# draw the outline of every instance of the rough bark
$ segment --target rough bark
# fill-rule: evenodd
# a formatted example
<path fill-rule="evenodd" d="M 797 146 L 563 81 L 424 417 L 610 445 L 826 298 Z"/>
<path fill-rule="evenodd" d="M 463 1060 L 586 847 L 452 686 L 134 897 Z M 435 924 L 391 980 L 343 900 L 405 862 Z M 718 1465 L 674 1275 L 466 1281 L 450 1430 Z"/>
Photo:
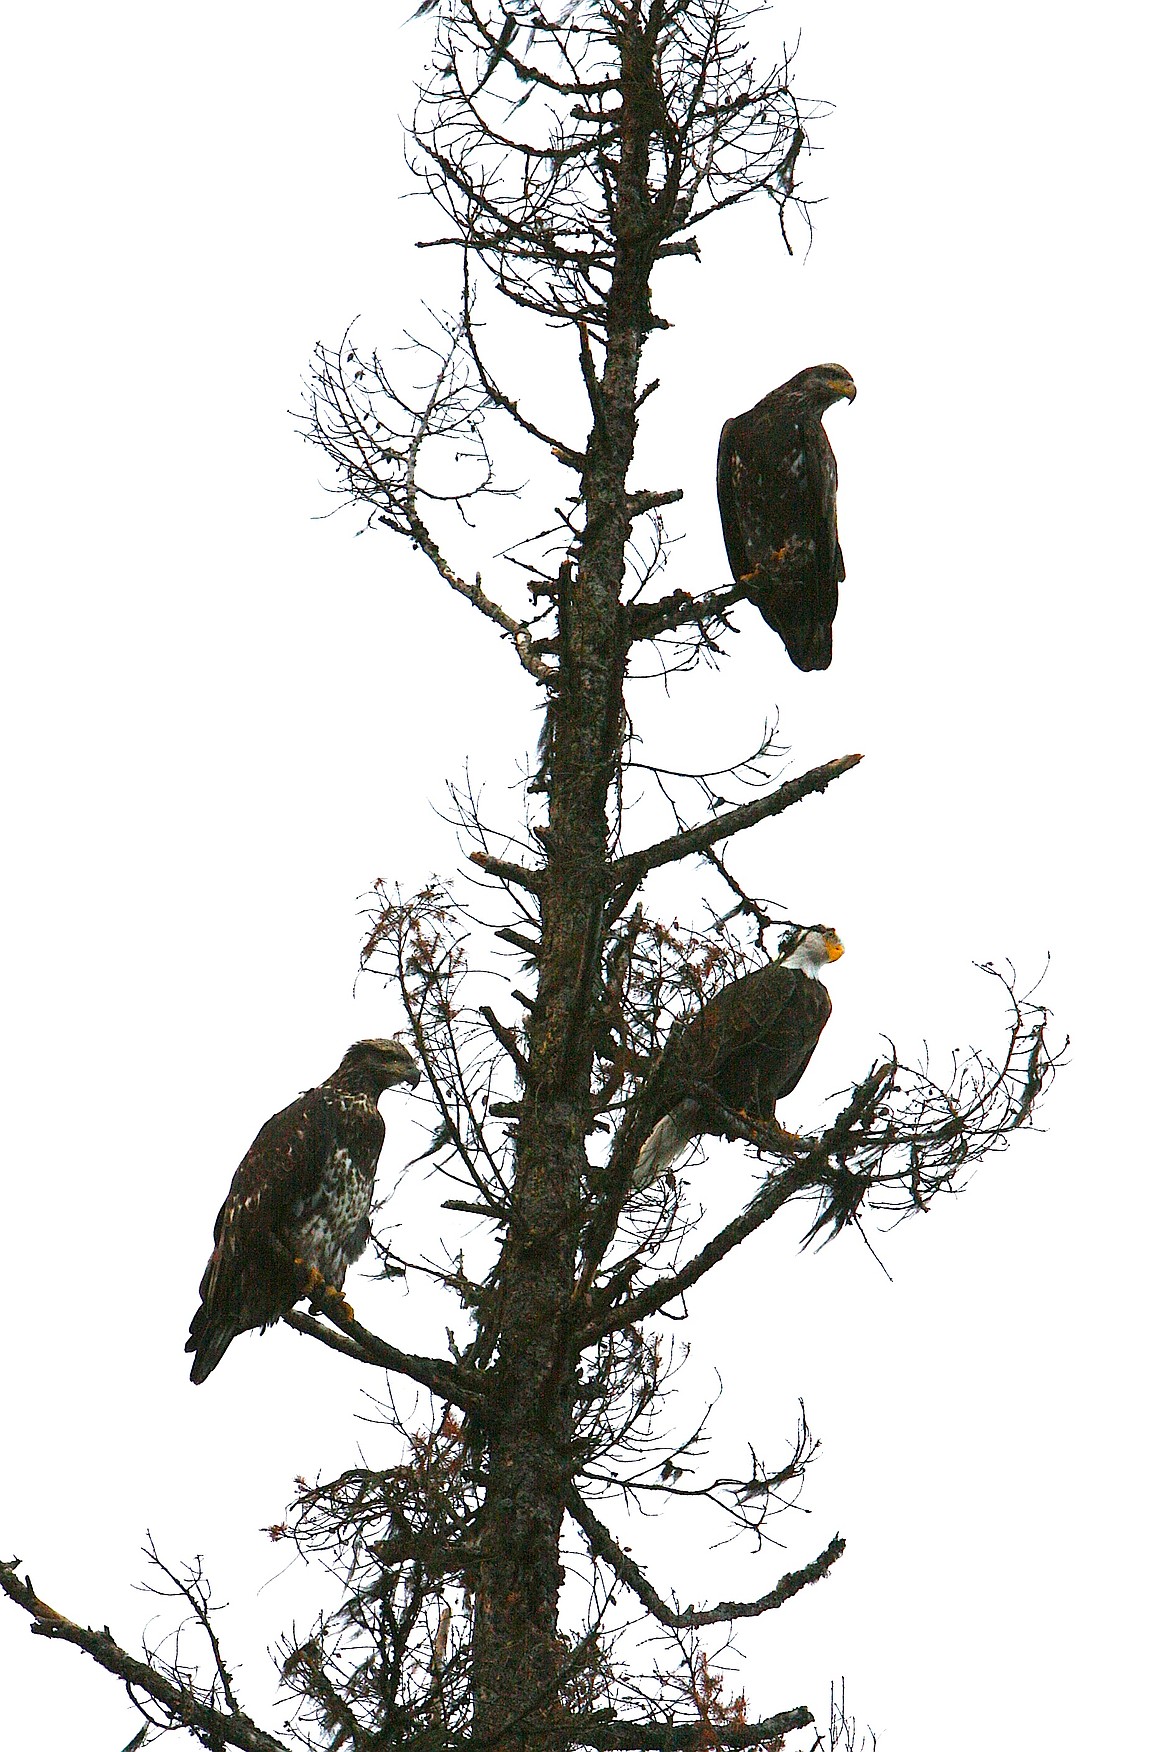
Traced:
<path fill-rule="evenodd" d="M 539 1719 L 555 1706 L 564 1654 L 556 1633 L 561 1527 L 571 1480 L 570 1441 L 577 1345 L 570 1330 L 579 1191 L 585 1169 L 593 1046 L 587 1026 L 599 965 L 606 904 L 611 890 L 609 801 L 620 757 L 629 630 L 621 595 L 632 520 L 627 488 L 636 432 L 639 365 L 649 322 L 649 276 L 656 255 L 648 176 L 650 136 L 655 114 L 654 47 L 663 12 L 655 3 L 643 18 L 629 14 L 621 32 L 622 101 L 614 260 L 602 372 L 592 383 L 594 417 L 581 475 L 586 520 L 576 564 L 562 568 L 558 605 L 560 670 L 549 712 L 548 824 L 541 891 L 542 954 L 536 1000 L 529 1027 L 529 1073 L 517 1131 L 514 1215 L 502 1261 L 495 1403 L 508 1412 L 495 1432 L 485 1504 L 475 1631 L 476 1734 L 516 1749 L 534 1742 Z"/>

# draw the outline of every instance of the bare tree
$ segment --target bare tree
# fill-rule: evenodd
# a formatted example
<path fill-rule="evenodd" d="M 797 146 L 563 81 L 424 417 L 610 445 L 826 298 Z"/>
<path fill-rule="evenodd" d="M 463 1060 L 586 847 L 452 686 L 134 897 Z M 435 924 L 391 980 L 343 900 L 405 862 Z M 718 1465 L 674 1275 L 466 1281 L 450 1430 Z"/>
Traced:
<path fill-rule="evenodd" d="M 303 1486 L 274 1535 L 325 1561 L 341 1598 L 283 1650 L 282 1683 L 297 1708 L 287 1739 L 264 1732 L 241 1708 L 214 1629 L 202 1570 L 158 1568 L 206 1646 L 198 1669 L 180 1640 L 137 1657 L 47 1606 L 14 1563 L 0 1567 L 0 1584 L 43 1635 L 73 1642 L 124 1682 L 144 1717 L 143 1737 L 182 1726 L 208 1747 L 576 1747 L 653 1752 L 775 1745 L 814 1722 L 803 1702 L 751 1720 L 743 1697 L 727 1698 L 718 1658 L 738 1621 L 771 1612 L 830 1572 L 845 1548 L 838 1536 L 754 1597 L 693 1606 L 652 1578 L 610 1523 L 625 1504 L 709 1505 L 762 1550 L 817 1450 L 800 1411 L 789 1453 L 724 1472 L 708 1464 L 710 1414 L 674 1434 L 664 1424 L 664 1387 L 683 1360 L 654 1324 L 753 1233 L 794 1201 L 809 1201 L 808 1237 L 829 1238 L 875 1209 L 898 1219 L 924 1209 L 1028 1120 L 1052 1069 L 1044 1009 L 1002 975 L 1009 1025 L 1001 1047 L 937 1069 L 905 1066 L 889 1045 L 848 1091 L 826 1127 L 800 1135 L 717 1103 L 709 1128 L 743 1144 L 759 1170 L 743 1209 L 711 1233 L 672 1175 L 639 1189 L 634 1170 L 679 1065 L 669 1043 L 682 1018 L 775 956 L 792 924 L 742 885 L 726 862 L 729 841 L 845 775 L 862 757 L 850 753 L 780 781 L 773 735 L 724 771 L 683 773 L 638 756 L 630 703 L 644 655 L 662 672 L 721 658 L 739 583 L 657 593 L 675 488 L 631 484 L 647 338 L 665 324 L 653 305 L 654 270 L 669 256 L 698 256 L 697 228 L 721 210 L 760 196 L 784 227 L 808 219 L 798 177 L 809 119 L 784 64 L 761 72 L 728 0 L 575 0 L 558 16 L 444 0 L 410 135 L 413 169 L 444 221 L 429 245 L 456 252 L 455 306 L 392 367 L 351 338 L 315 352 L 305 430 L 336 466 L 338 492 L 423 553 L 436 574 L 507 640 L 545 715 L 519 821 L 493 826 L 468 790 L 451 792 L 470 871 L 460 893 L 433 884 L 412 897 L 377 884 L 361 961 L 396 984 L 437 1113 L 429 1166 L 448 1178 L 446 1208 L 480 1220 L 473 1252 L 405 1253 L 392 1232 L 377 1239 L 385 1273 L 434 1279 L 453 1298 L 448 1355 L 410 1355 L 351 1320 L 293 1313 L 288 1324 L 350 1359 L 426 1390 L 431 1416 L 384 1407 L 400 1447 L 394 1463 Z M 571 341 L 583 390 L 583 427 L 551 431 L 510 392 L 480 313 L 503 297 L 554 347 Z M 504 492 L 492 426 L 504 424 L 567 476 L 565 494 L 532 513 L 529 493 L 490 584 L 454 558 L 476 502 Z M 704 917 L 686 926 L 652 916 L 646 879 L 695 860 L 715 884 Z M 628 837 L 626 781 L 638 769 L 668 806 L 673 830 L 644 844 Z M 841 1697 L 817 1746 L 858 1744 Z M 484 983 L 504 972 L 508 1011 Z"/>

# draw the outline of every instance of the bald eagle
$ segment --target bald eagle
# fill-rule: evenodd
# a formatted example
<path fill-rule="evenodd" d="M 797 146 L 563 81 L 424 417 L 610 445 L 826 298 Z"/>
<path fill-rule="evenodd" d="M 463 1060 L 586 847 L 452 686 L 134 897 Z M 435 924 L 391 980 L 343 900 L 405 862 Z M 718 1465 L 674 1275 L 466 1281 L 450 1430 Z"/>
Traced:
<path fill-rule="evenodd" d="M 801 371 L 746 412 L 724 423 L 718 451 L 717 492 L 727 555 L 735 580 L 749 583 L 748 598 L 782 639 L 794 664 L 803 672 L 829 667 L 832 656 L 832 626 L 845 569 L 837 534 L 835 458 L 820 420 L 828 407 L 841 398 L 854 399 L 857 390 L 849 373 L 838 364 L 821 364 Z"/>
<path fill-rule="evenodd" d="M 367 1039 L 350 1046 L 336 1072 L 266 1121 L 237 1170 L 214 1226 L 214 1248 L 200 1284 L 201 1303 L 192 1321 L 186 1351 L 195 1353 L 190 1380 L 201 1384 L 218 1364 L 234 1337 L 249 1329 L 267 1327 L 289 1312 L 303 1295 L 340 1297 L 347 1267 L 359 1256 L 370 1238 L 369 1209 L 385 1128 L 376 1103 L 383 1090 L 402 1082 L 417 1085 L 421 1072 L 407 1049 L 394 1040 Z"/>
<path fill-rule="evenodd" d="M 801 1079 L 832 1010 L 831 998 L 818 976 L 820 968 L 840 957 L 844 949 L 834 929 L 818 926 L 803 929 L 785 955 L 722 988 L 694 1015 L 674 1024 L 663 1052 L 662 1114 L 639 1152 L 632 1179 L 634 1190 L 642 1190 L 658 1178 L 696 1135 L 723 1132 L 728 1108 L 765 1124 L 773 1121 L 776 1102 L 793 1090 Z"/>

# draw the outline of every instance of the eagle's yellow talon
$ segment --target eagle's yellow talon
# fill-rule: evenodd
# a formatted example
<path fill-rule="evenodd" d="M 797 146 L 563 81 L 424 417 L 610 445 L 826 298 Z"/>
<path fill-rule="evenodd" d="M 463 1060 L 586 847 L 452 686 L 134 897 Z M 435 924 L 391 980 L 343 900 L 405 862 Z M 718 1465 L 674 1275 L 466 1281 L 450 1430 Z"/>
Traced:
<path fill-rule="evenodd" d="M 347 1321 L 353 1321 L 355 1317 L 352 1307 L 345 1300 L 342 1291 L 331 1285 L 326 1285 L 322 1295 L 322 1301 L 329 1300 L 333 1305 L 333 1311 Z"/>
<path fill-rule="evenodd" d="M 215 1225 L 214 1244 L 185 1349 L 194 1355 L 190 1378 L 196 1386 L 207 1379 L 237 1335 L 289 1316 L 307 1298 L 311 1316 L 327 1310 L 341 1328 L 354 1317 L 338 1290 L 326 1292 L 326 1273 L 311 1260 L 324 1260 L 340 1284 L 351 1243 L 360 1249 L 369 1237 L 369 1216 L 382 1137 L 376 1106 L 380 1094 L 396 1085 L 417 1086 L 422 1073 L 411 1052 L 396 1039 L 369 1038 L 353 1042 L 332 1074 L 270 1118 L 239 1165 Z M 301 1202 L 290 1201 L 290 1188 L 296 1188 Z"/>

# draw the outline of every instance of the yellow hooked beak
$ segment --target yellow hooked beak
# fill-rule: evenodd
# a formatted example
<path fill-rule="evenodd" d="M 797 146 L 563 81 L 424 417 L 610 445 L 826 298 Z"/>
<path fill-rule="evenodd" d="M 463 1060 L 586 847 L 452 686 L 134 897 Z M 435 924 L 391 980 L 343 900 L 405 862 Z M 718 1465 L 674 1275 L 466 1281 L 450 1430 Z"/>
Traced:
<path fill-rule="evenodd" d="M 827 957 L 830 963 L 834 962 L 844 954 L 843 944 L 835 931 L 831 930 L 824 933 Z"/>

